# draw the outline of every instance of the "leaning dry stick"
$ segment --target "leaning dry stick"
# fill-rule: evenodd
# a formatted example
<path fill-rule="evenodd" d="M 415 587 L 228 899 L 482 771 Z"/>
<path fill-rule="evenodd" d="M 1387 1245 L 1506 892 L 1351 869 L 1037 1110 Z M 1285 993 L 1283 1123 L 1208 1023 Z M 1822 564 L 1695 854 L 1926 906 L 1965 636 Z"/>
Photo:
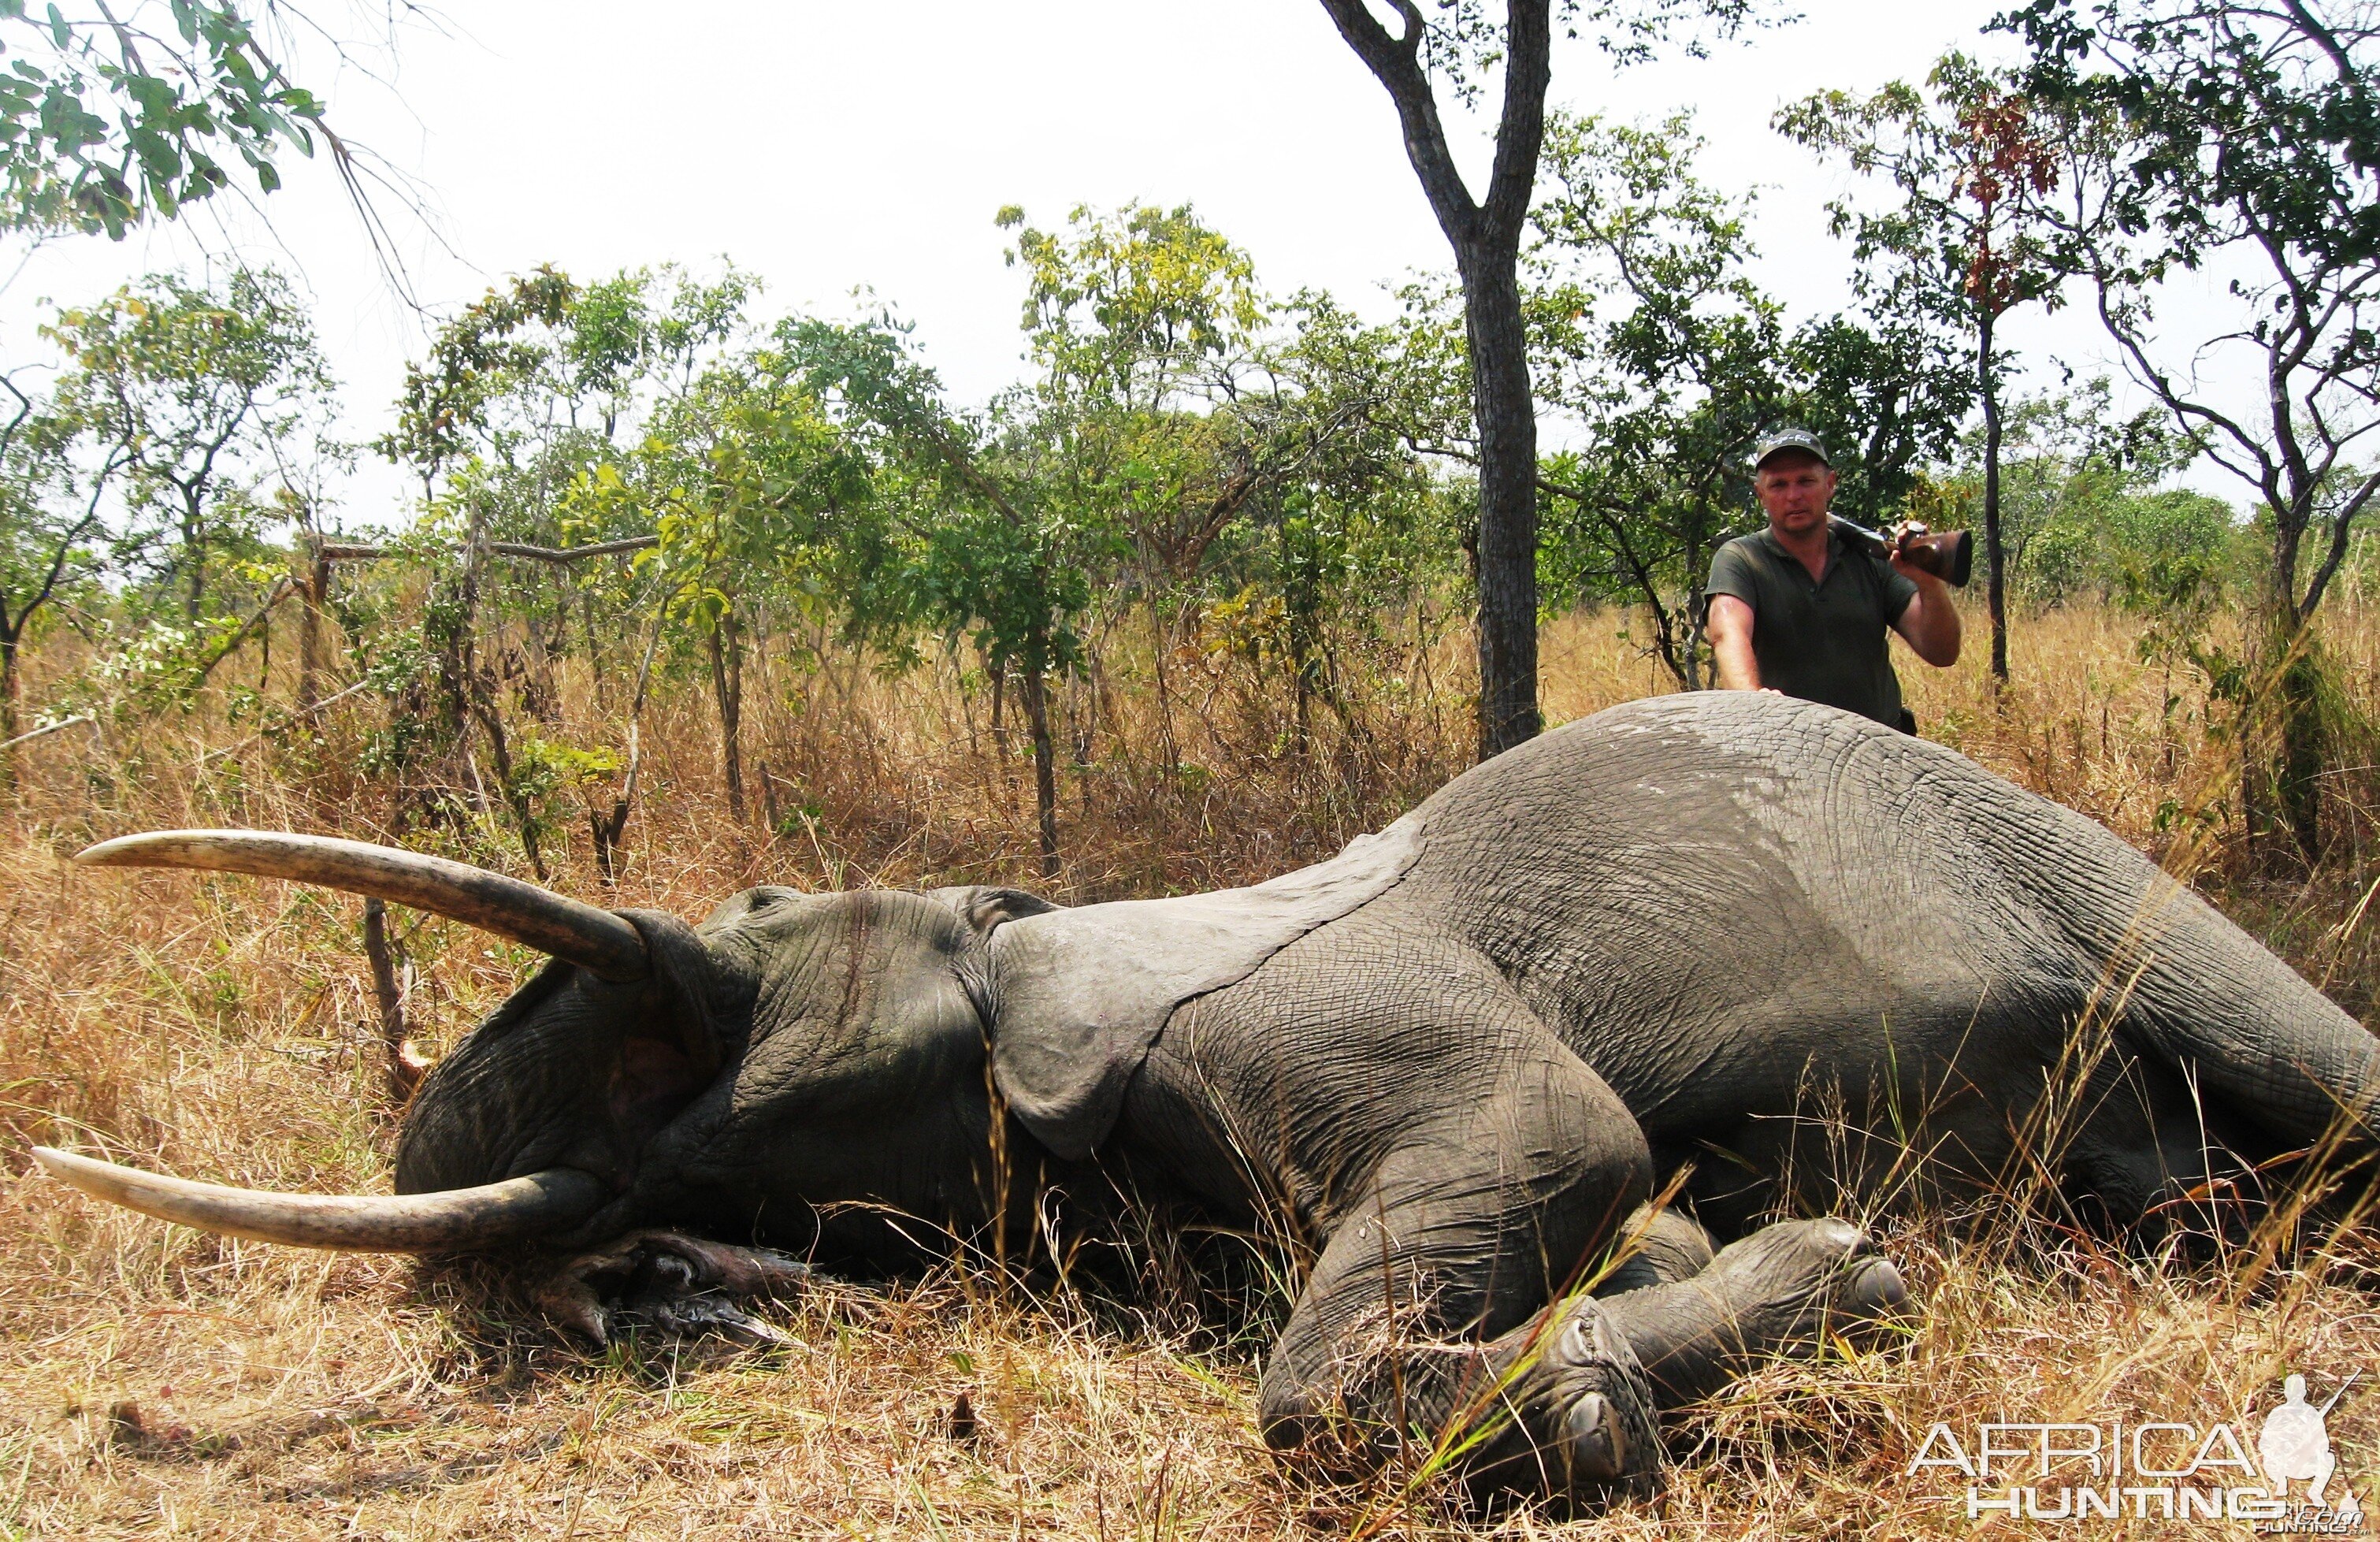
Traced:
<path fill-rule="evenodd" d="M 392 1102 L 401 1108 L 410 1100 L 431 1064 L 419 1056 L 408 1039 L 406 1006 L 414 972 L 409 962 L 403 966 L 401 978 L 387 925 L 385 902 L 376 895 L 366 898 L 363 915 L 363 942 L 372 976 L 385 1056 L 385 1077 Z"/>
<path fill-rule="evenodd" d="M 91 728 L 95 736 L 100 733 L 95 718 L 89 714 L 79 714 L 40 727 L 0 743 L 0 751 L 6 751 L 77 725 L 87 725 Z"/>

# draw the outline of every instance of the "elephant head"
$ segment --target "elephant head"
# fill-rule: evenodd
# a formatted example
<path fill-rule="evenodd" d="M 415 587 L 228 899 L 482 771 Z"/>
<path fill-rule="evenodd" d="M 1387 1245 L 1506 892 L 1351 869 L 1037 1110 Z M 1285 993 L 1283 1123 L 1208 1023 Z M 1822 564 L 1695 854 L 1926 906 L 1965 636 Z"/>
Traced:
<path fill-rule="evenodd" d="M 984 1170 L 996 1116 L 988 1081 L 988 938 L 1009 918 L 1050 908 L 1013 890 L 960 889 L 920 894 L 871 891 L 820 895 L 765 886 L 733 896 L 698 929 L 662 913 L 601 911 L 519 880 L 433 856 L 337 839 L 237 831 L 188 831 L 127 836 L 79 854 L 86 865 L 205 868 L 310 882 L 413 905 L 541 949 L 551 961 L 433 1069 L 405 1114 L 393 1196 L 298 1196 L 201 1184 L 39 1147 L 45 1169 L 98 1196 L 175 1221 L 258 1240 L 360 1251 L 458 1252 L 528 1242 L 568 1246 L 625 1230 L 650 1214 L 710 1215 L 780 1235 L 805 1231 L 843 1207 L 967 1221 L 987 1215 L 996 1177 Z"/>

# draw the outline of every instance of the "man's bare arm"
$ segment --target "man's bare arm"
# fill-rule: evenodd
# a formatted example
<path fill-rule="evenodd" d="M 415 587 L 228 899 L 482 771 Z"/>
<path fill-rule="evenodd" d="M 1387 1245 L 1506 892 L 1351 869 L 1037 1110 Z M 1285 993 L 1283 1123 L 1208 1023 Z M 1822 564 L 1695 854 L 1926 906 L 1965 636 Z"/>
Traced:
<path fill-rule="evenodd" d="M 1892 566 L 1916 583 L 1918 590 L 1892 625 L 1922 661 L 1937 667 L 1949 667 L 1956 662 L 1961 653 L 1961 621 L 1947 585 L 1940 578 L 1907 565 L 1901 558 L 1894 557 Z"/>
<path fill-rule="evenodd" d="M 1709 596 L 1706 632 L 1712 646 L 1719 689 L 1757 690 L 1762 688 L 1753 645 L 1755 612 L 1747 602 L 1732 595 L 1716 594 Z"/>

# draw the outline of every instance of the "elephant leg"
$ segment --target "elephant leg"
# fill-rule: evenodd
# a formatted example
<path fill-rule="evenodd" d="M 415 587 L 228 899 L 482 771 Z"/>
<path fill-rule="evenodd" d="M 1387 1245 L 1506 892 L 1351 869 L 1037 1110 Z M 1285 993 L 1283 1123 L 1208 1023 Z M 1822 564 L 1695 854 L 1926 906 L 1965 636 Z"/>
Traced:
<path fill-rule="evenodd" d="M 1343 1208 L 1261 1378 L 1260 1418 L 1268 1443 L 1282 1450 L 1331 1431 L 1347 1438 L 1357 1461 L 1378 1462 L 1400 1440 L 1463 1454 L 1469 1474 L 1494 1483 L 1583 1496 L 1651 1488 L 1660 1455 L 1648 1386 L 1623 1337 L 1608 1328 L 1596 1301 L 1579 1297 L 1560 1314 L 1546 1309 L 1588 1274 L 1649 1191 L 1650 1158 L 1639 1129 L 1607 1085 L 1550 1037 L 1515 1058 L 1496 1094 L 1406 1134 L 1379 1163 L 1366 1189 Z"/>
<path fill-rule="evenodd" d="M 2277 1154 L 2270 1137 L 2259 1144 L 2225 1108 L 2203 1101 L 2182 1075 L 2117 1044 L 2093 1072 L 2077 1103 L 2058 1168 L 2081 1218 L 2117 1235 L 2153 1245 L 2176 1232 L 2243 1242 L 2265 1210 L 2265 1183 L 2253 1154 Z"/>
<path fill-rule="evenodd" d="M 1644 1288 L 1600 1301 L 1608 1324 L 1622 1337 L 1652 1383 L 1658 1407 L 1671 1408 L 1706 1397 L 1767 1357 L 1815 1348 L 1838 1335 L 1862 1336 L 1906 1312 L 1908 1293 L 1898 1271 L 1863 1231 L 1847 1220 L 1829 1219 L 1776 1223 L 1728 1246 L 1692 1279 Z"/>

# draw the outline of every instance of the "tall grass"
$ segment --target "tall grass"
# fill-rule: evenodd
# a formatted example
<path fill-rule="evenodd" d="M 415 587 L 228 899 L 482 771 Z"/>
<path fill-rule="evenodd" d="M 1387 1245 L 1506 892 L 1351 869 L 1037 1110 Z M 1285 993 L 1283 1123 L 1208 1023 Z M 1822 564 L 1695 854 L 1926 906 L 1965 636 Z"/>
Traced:
<path fill-rule="evenodd" d="M 232 823 L 429 841 L 492 866 L 517 863 L 502 810 L 425 828 L 421 789 L 356 769 L 382 718 L 363 696 L 293 730 L 212 696 L 188 714 L 29 746 L 0 826 L 0 1536 L 468 1536 L 1544 1535 L 1555 1523 L 1528 1510 L 1468 1518 L 1443 1487 L 1335 1487 L 1269 1459 L 1252 1428 L 1255 1372 L 1265 1337 L 1182 1308 L 1170 1292 L 1016 1291 L 978 1259 L 892 1285 L 827 1287 L 772 1314 L 795 1345 L 760 1351 L 633 1341 L 598 1357 L 546 1330 L 498 1275 L 217 1240 L 94 1206 L 29 1170 L 27 1144 L 59 1142 L 238 1184 L 322 1190 L 384 1189 L 393 1130 L 354 902 L 280 884 L 168 873 L 81 872 L 62 859 L 88 840 L 145 827 Z M 1672 1425 L 1679 1461 L 1669 1498 L 1595 1523 L 1595 1535 L 1967 1535 L 1940 1475 L 1905 1472 L 1926 1428 L 1993 1418 L 2237 1420 L 2269 1404 L 2285 1368 L 2328 1387 L 2356 1367 L 2380 1374 L 2380 1315 L 2350 1276 L 2370 1261 L 2353 1239 L 2260 1269 L 2129 1257 L 2038 1221 L 2014 1232 L 1885 1221 L 1927 1316 L 1894 1354 L 1770 1368 Z M 640 731 L 647 760 L 615 891 L 603 888 L 568 790 L 552 806 L 554 882 L 581 896 L 696 916 L 742 884 L 1038 883 L 1028 750 L 948 662 L 901 676 L 843 660 L 809 674 L 757 667 L 745 746 L 754 793 L 741 824 L 726 810 L 714 717 L 694 687 L 661 692 Z M 1462 634 L 1393 626 L 1343 652 L 1301 740 L 1289 677 L 1214 637 L 1168 657 L 1170 720 L 1159 719 L 1146 639 L 1110 637 L 1099 675 L 1062 695 L 1063 900 L 1166 893 L 1269 877 L 1388 820 L 1463 767 L 1470 736 Z M 2308 872 L 2247 860 L 2231 793 L 2239 754 L 2194 676 L 2138 659 L 2136 623 L 2089 608 L 2025 618 L 2015 634 L 2015 684 L 1995 694 L 1974 661 L 1939 674 L 1901 660 L 1925 731 L 2161 855 L 2350 1008 L 2368 1015 L 2380 983 L 2371 887 L 2380 873 L 2380 619 L 2343 603 L 2324 634 L 2334 723 L 2330 854 Z M 451 1046 L 535 961 L 478 932 L 408 921 L 413 1031 L 431 1054 Z M 1615 615 L 1564 618 L 1547 630 L 1545 702 L 1557 721 L 1663 687 Z M 540 735 L 581 747 L 622 743 L 617 685 L 565 674 Z M 2331 1415 L 2346 1475 L 2369 1507 L 2380 1481 L 2380 1399 L 2354 1392 Z M 1151 1238 L 1151 1276 L 1181 1279 Z M 962 1392 L 976 1423 L 953 1434 Z"/>

